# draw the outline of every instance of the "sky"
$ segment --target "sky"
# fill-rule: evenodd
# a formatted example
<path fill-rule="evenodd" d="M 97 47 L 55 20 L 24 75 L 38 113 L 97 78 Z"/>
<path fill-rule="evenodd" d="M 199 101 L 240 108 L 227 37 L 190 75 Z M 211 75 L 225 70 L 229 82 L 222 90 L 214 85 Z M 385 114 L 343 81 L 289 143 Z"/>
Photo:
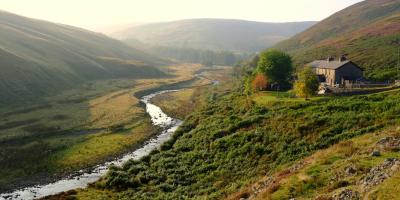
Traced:
<path fill-rule="evenodd" d="M 76 26 L 93 30 L 100 30 L 109 27 L 116 27 L 131 24 L 155 22 L 194 18 L 214 18 L 237 19 L 266 22 L 312 21 L 319 21 L 344 8 L 363 0 L 0 0 L 0 9 L 25 16 L 60 23 Z"/>

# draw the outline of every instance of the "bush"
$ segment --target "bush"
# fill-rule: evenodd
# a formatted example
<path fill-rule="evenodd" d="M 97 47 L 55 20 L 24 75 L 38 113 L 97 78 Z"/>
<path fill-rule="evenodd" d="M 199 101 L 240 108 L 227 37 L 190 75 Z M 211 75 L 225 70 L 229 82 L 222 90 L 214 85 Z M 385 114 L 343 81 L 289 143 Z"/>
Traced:
<path fill-rule="evenodd" d="M 161 151 L 156 151 L 138 161 L 132 161 L 122 168 L 114 167 L 105 179 L 108 180 L 106 187 L 122 189 L 121 198 L 142 199 L 161 199 L 177 197 L 217 199 L 221 198 L 226 194 L 247 184 L 251 181 L 248 177 L 257 177 L 275 169 L 279 166 L 287 164 L 305 157 L 318 150 L 362 134 L 368 133 L 393 124 L 398 123 L 398 112 L 400 108 L 400 92 L 389 92 L 384 95 L 378 94 L 361 96 L 329 98 L 323 101 L 294 102 L 286 106 L 278 106 L 267 109 L 257 105 L 248 108 L 245 102 L 246 96 L 235 93 L 225 95 L 203 109 L 191 115 L 174 135 L 172 139 L 163 146 Z M 323 168 L 317 166 L 307 171 L 311 179 L 304 182 L 296 180 L 293 188 L 280 188 L 275 194 L 284 190 L 281 195 L 287 198 L 296 194 L 306 193 L 327 183 L 327 176 Z M 343 150 L 339 153 L 348 156 L 355 152 L 352 144 L 347 141 L 338 145 Z M 336 187 L 345 186 L 345 182 L 337 183 Z M 336 158 L 330 158 L 328 162 L 334 162 Z M 135 188 L 133 193 L 129 188 Z M 134 180 L 139 181 L 139 185 Z"/>
<path fill-rule="evenodd" d="M 312 69 L 311 67 L 305 67 L 298 75 L 298 80 L 295 82 L 294 86 L 294 90 L 296 94 L 296 96 L 301 97 L 307 98 L 316 94 L 317 91 L 319 86 L 319 82 L 316 75 Z"/>
<path fill-rule="evenodd" d="M 267 77 L 265 75 L 261 74 L 257 74 L 252 82 L 252 87 L 254 91 L 261 91 L 266 90 L 268 86 Z"/>

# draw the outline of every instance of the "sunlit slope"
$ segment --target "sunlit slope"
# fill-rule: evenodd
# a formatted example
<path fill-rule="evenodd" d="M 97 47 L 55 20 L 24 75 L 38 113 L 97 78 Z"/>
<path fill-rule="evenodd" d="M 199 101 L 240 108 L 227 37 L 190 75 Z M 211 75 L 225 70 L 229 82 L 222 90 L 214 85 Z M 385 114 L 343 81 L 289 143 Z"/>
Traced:
<path fill-rule="evenodd" d="M 298 64 L 303 64 L 316 59 L 325 58 L 330 55 L 348 54 L 350 58 L 365 68 L 368 76 L 378 79 L 394 78 L 399 76 L 396 71 L 396 67 L 398 60 L 398 50 L 400 46 L 400 1 L 396 0 L 367 0 L 354 5 L 336 13 L 305 31 L 288 40 L 282 42 L 275 46 L 275 47 L 289 52 L 293 54 Z"/>

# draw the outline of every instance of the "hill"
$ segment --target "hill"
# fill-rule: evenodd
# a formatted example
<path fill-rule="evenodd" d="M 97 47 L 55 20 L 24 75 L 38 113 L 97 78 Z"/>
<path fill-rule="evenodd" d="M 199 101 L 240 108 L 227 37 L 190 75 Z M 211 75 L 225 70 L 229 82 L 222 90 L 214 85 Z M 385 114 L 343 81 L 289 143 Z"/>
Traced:
<path fill-rule="evenodd" d="M 363 66 L 368 77 L 380 80 L 399 77 L 396 67 L 398 60 L 398 50 L 400 47 L 400 1 L 396 0 L 367 0 L 356 4 L 336 13 L 301 33 L 288 40 L 281 42 L 274 47 L 280 49 L 287 51 L 293 55 L 297 64 L 301 65 L 316 59 L 324 59 L 331 55 L 347 54 L 353 60 Z"/>
<path fill-rule="evenodd" d="M 28 18 L 9 13 L 0 10 L 0 105 L 7 105 L 11 103 L 18 103 L 27 102 L 38 98 L 43 95 L 52 94 L 60 90 L 70 88 L 81 83 L 89 81 L 116 78 L 155 77 L 162 76 L 162 72 L 152 66 L 163 63 L 163 60 L 128 46 L 121 42 L 103 35 L 75 27 Z"/>
<path fill-rule="evenodd" d="M 176 47 L 190 49 L 195 49 L 219 51 L 254 52 L 264 49 L 292 36 L 306 29 L 316 22 L 269 23 L 257 22 L 250 21 L 226 19 L 191 19 L 160 23 L 147 24 L 133 27 L 117 33 L 113 34 L 114 37 L 127 41 L 128 43 L 133 40 L 134 44 L 136 39 L 141 42 L 155 46 L 159 46 Z"/>
<path fill-rule="evenodd" d="M 253 189 L 271 183 L 267 180 L 256 187 L 252 187 L 252 183 L 278 172 L 284 177 L 294 169 L 299 169 L 302 165 L 295 165 L 309 156 L 338 143 L 343 143 L 340 153 L 331 153 L 315 166 L 306 170 L 306 176 L 296 176 L 270 190 L 263 199 L 311 199 L 321 194 L 326 195 L 326 199 L 348 186 L 358 185 L 358 180 L 367 176 L 369 171 L 375 167 L 379 167 L 386 158 L 399 158 L 398 150 L 386 151 L 379 157 L 369 156 L 372 151 L 370 144 L 376 141 L 375 133 L 387 129 L 389 134 L 399 122 L 396 111 L 399 107 L 399 90 L 384 93 L 350 97 L 314 98 L 308 101 L 296 98 L 286 97 L 284 93 L 268 92 L 246 96 L 236 92 L 227 92 L 223 94 L 215 94 L 205 107 L 190 114 L 171 140 L 163 144 L 160 149 L 154 151 L 140 160 L 131 160 L 122 167 L 115 167 L 100 181 L 86 189 L 77 191 L 77 199 L 97 199 L 105 197 L 110 200 L 124 198 L 139 199 L 222 199 L 238 191 L 243 191 L 231 198 L 237 200 L 249 197 Z M 356 170 L 354 179 L 345 179 L 334 173 L 343 171 L 349 164 L 355 164 Z M 366 137 L 369 145 L 357 144 L 353 148 L 346 141 L 360 136 Z M 374 189 L 382 186 L 380 181 L 378 185 L 370 185 Z M 373 142 L 367 139 L 374 135 Z M 390 191 L 395 192 L 395 184 Z M 346 157 L 353 161 L 346 162 Z M 393 135 L 399 135 L 397 130 Z M 345 156 L 355 155 L 350 158 Z"/>

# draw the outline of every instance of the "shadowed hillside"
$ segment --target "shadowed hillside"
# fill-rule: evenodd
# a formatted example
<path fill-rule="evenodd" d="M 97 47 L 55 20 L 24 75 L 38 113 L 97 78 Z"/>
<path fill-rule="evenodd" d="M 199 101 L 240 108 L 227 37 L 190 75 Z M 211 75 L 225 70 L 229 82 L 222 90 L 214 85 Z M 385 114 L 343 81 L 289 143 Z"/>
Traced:
<path fill-rule="evenodd" d="M 303 64 L 311 61 L 315 59 L 321 59 L 333 55 L 348 54 L 349 57 L 364 67 L 368 76 L 375 79 L 382 80 L 389 78 L 400 78 L 395 68 L 398 61 L 398 49 L 400 46 L 400 1 L 396 0 L 367 0 L 354 5 L 340 11 L 303 32 L 290 39 L 280 43 L 274 47 L 290 52 L 294 55 L 295 59 L 298 64 Z"/>
<path fill-rule="evenodd" d="M 52 23 L 23 17 L 6 12 L 0 11 L 0 105 L 9 103 L 24 102 L 35 99 L 43 95 L 51 94 L 61 89 L 65 89 L 87 81 L 115 78 L 156 77 L 163 75 L 161 71 L 151 66 L 162 64 L 163 60 L 130 47 L 117 40 L 111 39 L 103 35 L 70 26 Z"/>

